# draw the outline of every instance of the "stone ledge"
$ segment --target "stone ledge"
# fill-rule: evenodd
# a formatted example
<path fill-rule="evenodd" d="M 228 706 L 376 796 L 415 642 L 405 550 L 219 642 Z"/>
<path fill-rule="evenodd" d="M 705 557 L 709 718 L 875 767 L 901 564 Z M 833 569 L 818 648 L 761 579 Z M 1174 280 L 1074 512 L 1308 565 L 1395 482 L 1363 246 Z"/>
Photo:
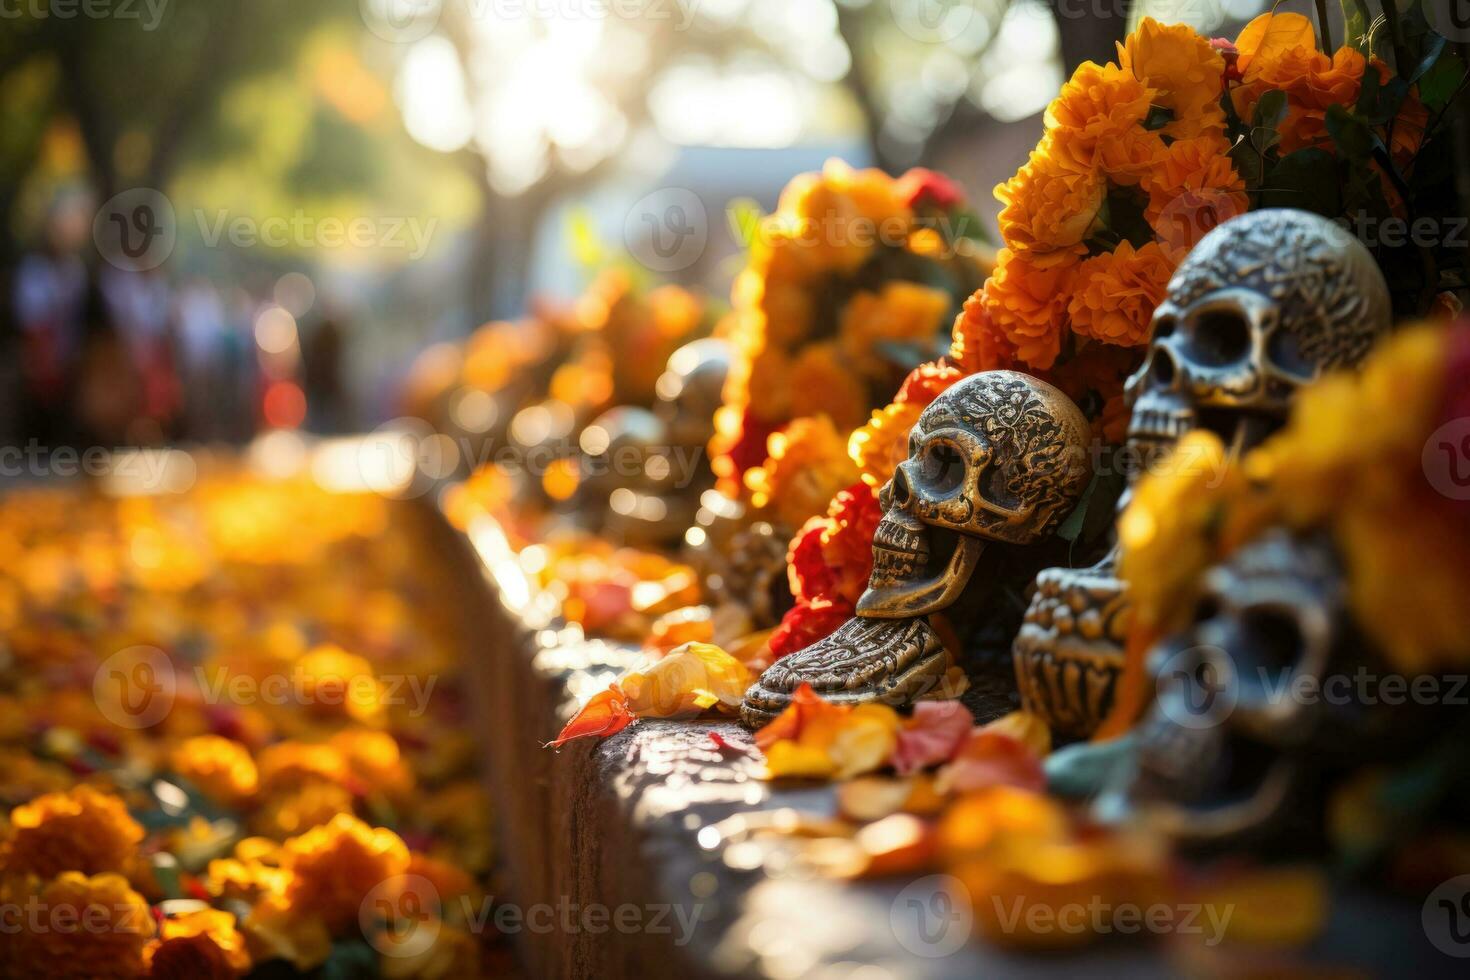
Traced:
<path fill-rule="evenodd" d="M 473 697 L 514 900 L 523 909 L 545 904 L 558 912 L 555 928 L 519 933 L 519 948 L 534 976 L 581 978 L 866 976 L 877 977 L 1164 977 L 1218 971 L 1228 964 L 1193 962 L 1164 943 L 1106 942 L 1072 954 L 1026 955 L 972 941 L 945 955 L 919 935 L 917 917 L 904 915 L 905 902 L 937 894 L 929 881 L 915 893 L 906 879 L 841 882 L 781 865 L 781 854 L 758 855 L 739 838 L 738 825 L 795 812 L 817 818 L 835 815 L 835 797 L 830 785 L 760 782 L 753 757 L 716 747 L 711 731 L 736 744 L 750 737 L 736 723 L 643 721 L 602 742 L 580 741 L 555 751 L 545 748 L 582 698 L 606 685 L 637 656 L 633 649 L 582 637 L 576 628 L 557 627 L 514 577 L 497 528 L 472 528 L 468 538 L 444 528 L 465 580 L 480 599 L 466 608 L 466 628 L 478 648 Z M 1417 910 L 1372 895 L 1337 895 L 1333 922 L 1307 956 L 1314 965 L 1354 967 L 1375 975 L 1450 976 L 1453 962 L 1428 947 Z M 575 923 L 576 909 L 633 905 L 647 930 L 591 932 Z M 1290 970 L 1293 962 L 1255 953 L 1245 963 L 1233 957 L 1229 969 Z M 561 922 L 571 909 L 571 929 Z"/>

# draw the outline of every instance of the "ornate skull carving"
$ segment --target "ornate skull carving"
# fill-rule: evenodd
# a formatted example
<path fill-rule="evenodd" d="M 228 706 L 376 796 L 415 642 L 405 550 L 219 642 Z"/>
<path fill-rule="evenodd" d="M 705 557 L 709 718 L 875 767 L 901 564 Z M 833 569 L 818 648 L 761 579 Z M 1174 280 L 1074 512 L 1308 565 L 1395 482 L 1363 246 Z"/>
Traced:
<path fill-rule="evenodd" d="M 871 700 L 904 705 L 937 686 L 955 660 L 922 616 L 949 606 L 965 589 L 988 542 L 1018 548 L 1041 540 L 1075 505 L 1089 478 L 1088 425 L 1082 413 L 1065 395 L 1047 383 L 1017 372 L 995 371 L 967 377 L 945 392 L 923 412 L 910 437 L 910 455 L 879 494 L 885 513 L 874 538 L 874 571 L 857 607 L 858 616 L 829 637 L 774 664 L 747 693 L 741 715 L 749 725 L 763 723 L 784 708 L 794 690 L 804 681 L 828 699 L 855 704 Z"/>
<path fill-rule="evenodd" d="M 1302 819 L 1306 828 L 1320 825 L 1321 785 L 1346 770 L 1403 753 L 1426 726 L 1407 723 L 1420 707 L 1385 703 L 1349 683 L 1331 683 L 1386 670 L 1352 622 L 1345 605 L 1345 586 L 1337 558 L 1324 536 L 1301 539 L 1274 530 L 1207 574 L 1192 626 L 1159 645 L 1149 658 L 1158 696 L 1140 728 L 1137 767 L 1102 806 L 1114 812 L 1136 810 L 1164 832 L 1186 844 L 1209 846 L 1255 842 L 1285 834 L 1292 819 Z"/>
<path fill-rule="evenodd" d="M 1128 460 L 1142 464 L 1174 444 L 1183 433 L 1200 426 L 1210 428 L 1238 452 L 1252 447 L 1285 422 L 1294 393 L 1329 369 L 1358 364 L 1377 338 L 1391 327 L 1391 307 L 1386 282 L 1366 247 L 1329 219 L 1294 209 L 1264 209 L 1228 221 L 1207 234 L 1180 264 L 1153 319 L 1153 337 L 1147 359 L 1129 383 L 1132 413 L 1128 436 Z M 1110 709 L 1129 621 L 1129 608 L 1110 553 L 1090 569 L 1053 568 L 1042 571 L 1013 652 L 1017 678 L 1026 707 L 1041 714 L 1058 733 L 1089 736 Z"/>
<path fill-rule="evenodd" d="M 879 494 L 885 514 L 875 534 L 873 575 L 856 608 L 860 616 L 872 618 L 906 618 L 939 610 L 951 604 L 967 583 L 986 540 L 1027 545 L 1047 534 L 1075 503 L 1089 477 L 1086 418 L 1068 398 L 1049 384 L 1017 372 L 995 371 L 966 378 L 943 393 L 922 414 L 910 435 L 910 454 Z"/>

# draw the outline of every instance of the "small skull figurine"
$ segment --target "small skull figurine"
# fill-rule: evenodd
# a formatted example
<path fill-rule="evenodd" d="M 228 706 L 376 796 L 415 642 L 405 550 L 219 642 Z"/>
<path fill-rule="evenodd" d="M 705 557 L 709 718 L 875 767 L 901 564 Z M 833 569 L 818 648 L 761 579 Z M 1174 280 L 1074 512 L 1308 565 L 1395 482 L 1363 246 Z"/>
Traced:
<path fill-rule="evenodd" d="M 741 717 L 753 727 L 770 719 L 788 704 L 792 693 L 803 681 L 828 700 L 849 704 L 877 701 L 904 705 L 938 686 L 955 660 L 923 617 L 953 604 L 970 581 L 983 550 L 990 546 L 1023 547 L 1041 540 L 1073 508 L 1089 478 L 1086 419 L 1070 399 L 1049 384 L 1018 372 L 994 371 L 967 377 L 946 391 L 924 411 L 910 434 L 910 454 L 879 494 L 885 514 L 875 534 L 873 571 L 854 618 L 827 638 L 774 664 L 746 694 Z"/>
<path fill-rule="evenodd" d="M 1287 842 L 1299 849 L 1320 829 L 1324 786 L 1354 768 L 1405 756 L 1438 728 L 1425 714 L 1434 708 L 1377 698 L 1354 686 L 1353 678 L 1383 675 L 1389 669 L 1355 626 L 1346 607 L 1346 590 L 1338 559 L 1325 535 L 1300 538 L 1276 529 L 1206 573 L 1193 625 L 1160 644 L 1149 657 L 1158 696 L 1138 730 L 1138 762 L 1099 802 L 1100 812 L 1111 818 L 1134 812 L 1182 845 L 1202 848 Z"/>
<path fill-rule="evenodd" d="M 1384 278 L 1365 246 L 1329 219 L 1295 209 L 1264 209 L 1228 221 L 1207 234 L 1178 267 L 1153 318 L 1153 337 L 1147 359 L 1128 385 L 1132 406 L 1127 457 L 1141 465 L 1199 426 L 1215 431 L 1235 452 L 1250 448 L 1285 422 L 1295 392 L 1328 370 L 1358 364 L 1378 337 L 1392 326 L 1390 299 Z M 1013 651 L 1017 679 L 1026 707 L 1042 716 L 1060 735 L 1089 736 L 1110 709 L 1131 612 L 1111 553 L 1089 569 L 1050 568 L 1041 573 Z"/>
<path fill-rule="evenodd" d="M 630 544 L 645 546 L 673 546 L 693 519 L 701 493 L 714 483 L 705 456 L 729 363 L 728 343 L 708 337 L 685 345 L 673 353 L 657 383 L 658 402 L 652 411 L 633 406 L 619 406 L 606 411 L 586 429 L 581 442 L 584 450 L 581 512 L 595 517 L 605 531 Z"/>

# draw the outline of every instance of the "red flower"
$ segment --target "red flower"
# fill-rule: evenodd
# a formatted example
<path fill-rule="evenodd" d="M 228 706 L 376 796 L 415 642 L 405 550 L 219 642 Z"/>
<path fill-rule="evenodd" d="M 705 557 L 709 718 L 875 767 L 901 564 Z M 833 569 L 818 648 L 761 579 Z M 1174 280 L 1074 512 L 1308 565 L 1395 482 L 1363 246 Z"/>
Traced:
<path fill-rule="evenodd" d="M 917 210 L 925 204 L 942 211 L 947 211 L 964 203 L 964 193 L 957 183 L 941 173 L 923 168 L 912 168 L 898 179 L 897 188 L 900 198 L 912 209 Z"/>
<path fill-rule="evenodd" d="M 1211 47 L 1220 52 L 1225 62 L 1225 70 L 1223 78 L 1225 83 L 1238 82 L 1243 78 L 1238 63 L 1240 53 L 1235 44 L 1226 38 L 1214 38 L 1209 42 Z"/>
<path fill-rule="evenodd" d="M 793 595 L 799 600 L 810 600 L 833 593 L 836 582 L 833 570 L 828 566 L 823 549 L 823 536 L 831 525 L 829 519 L 822 517 L 815 517 L 808 522 L 792 541 L 788 551 L 788 577 Z"/>
<path fill-rule="evenodd" d="M 894 399 L 896 403 L 913 403 L 923 406 L 930 404 L 949 387 L 966 376 L 967 372 L 944 357 L 936 361 L 925 363 L 916 368 L 907 376 Z"/>
<path fill-rule="evenodd" d="M 769 640 L 769 645 L 773 658 L 779 658 L 806 648 L 829 635 L 856 613 L 853 605 L 843 600 L 820 598 L 799 604 L 788 612 Z"/>

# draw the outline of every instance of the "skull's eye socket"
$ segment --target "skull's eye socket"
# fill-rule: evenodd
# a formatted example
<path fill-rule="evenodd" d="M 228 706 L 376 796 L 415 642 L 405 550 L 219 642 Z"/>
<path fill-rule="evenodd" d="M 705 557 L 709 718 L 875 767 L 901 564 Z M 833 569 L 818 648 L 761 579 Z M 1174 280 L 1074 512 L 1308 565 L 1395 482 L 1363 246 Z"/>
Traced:
<path fill-rule="evenodd" d="M 1177 328 L 1177 321 L 1175 317 L 1169 315 L 1165 315 L 1158 318 L 1154 325 L 1152 335 L 1154 339 L 1163 339 L 1172 335 Z"/>
<path fill-rule="evenodd" d="M 1240 313 L 1232 310 L 1208 310 L 1200 313 L 1194 322 L 1190 337 L 1189 348 L 1191 355 L 1204 365 L 1221 366 L 1237 363 L 1249 355 L 1251 340 L 1251 331 L 1248 323 Z"/>
<path fill-rule="evenodd" d="M 964 460 L 957 447 L 943 442 L 934 442 L 927 447 L 920 460 L 920 475 L 930 493 L 943 494 L 958 489 L 963 481 L 965 470 Z"/>

